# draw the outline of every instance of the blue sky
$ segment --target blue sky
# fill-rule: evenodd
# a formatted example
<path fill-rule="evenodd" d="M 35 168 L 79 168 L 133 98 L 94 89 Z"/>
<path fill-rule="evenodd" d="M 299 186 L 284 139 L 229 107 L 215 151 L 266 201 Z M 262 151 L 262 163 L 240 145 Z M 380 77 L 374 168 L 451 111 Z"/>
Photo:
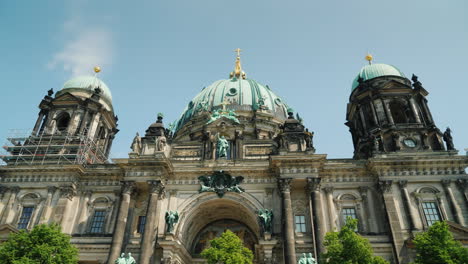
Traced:
<path fill-rule="evenodd" d="M 302 116 L 307 127 L 315 132 L 315 145 L 318 153 L 326 153 L 331 158 L 351 158 L 353 151 L 351 137 L 344 123 L 347 103 L 353 78 L 365 63 L 364 56 L 368 50 L 374 55 L 375 62 L 395 65 L 408 76 L 415 72 L 429 93 L 429 105 L 439 128 L 452 127 L 455 147 L 462 150 L 468 146 L 466 114 L 466 100 L 468 93 L 468 1 L 401 0 L 387 1 L 370 0 L 340 1 L 336 0 L 322 1 L 305 0 L 289 1 L 266 0 L 236 1 L 209 0 L 109 1 L 0 1 L 0 76 L 2 83 L 0 138 L 5 139 L 9 129 L 33 128 L 38 112 L 37 106 L 49 88 L 60 89 L 64 82 L 73 76 L 92 73 L 92 67 L 99 64 L 102 68 L 101 77 L 112 90 L 115 113 L 119 116 L 119 132 L 113 145 L 112 157 L 126 157 L 135 132 L 142 134 L 155 119 L 158 112 L 164 112 L 166 124 L 176 119 L 189 101 L 204 87 L 219 79 L 227 78 L 234 65 L 235 56 L 234 49 L 241 48 L 243 69 L 249 77 L 269 86 Z"/>

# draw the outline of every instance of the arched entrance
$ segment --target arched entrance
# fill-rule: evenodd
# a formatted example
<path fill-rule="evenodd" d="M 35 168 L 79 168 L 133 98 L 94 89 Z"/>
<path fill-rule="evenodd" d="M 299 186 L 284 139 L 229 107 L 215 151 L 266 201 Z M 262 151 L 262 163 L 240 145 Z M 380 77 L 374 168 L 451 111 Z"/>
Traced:
<path fill-rule="evenodd" d="M 209 245 L 209 240 L 221 235 L 227 228 L 240 236 L 243 240 L 245 245 L 253 251 L 254 255 L 257 255 L 258 248 L 260 237 L 260 227 L 256 215 L 256 211 L 262 208 L 260 202 L 253 197 L 247 194 L 227 193 L 221 199 L 215 193 L 203 193 L 196 196 L 197 198 L 183 205 L 181 212 L 181 218 L 176 231 L 176 235 L 192 258 L 192 263 L 198 263 L 200 252 Z"/>

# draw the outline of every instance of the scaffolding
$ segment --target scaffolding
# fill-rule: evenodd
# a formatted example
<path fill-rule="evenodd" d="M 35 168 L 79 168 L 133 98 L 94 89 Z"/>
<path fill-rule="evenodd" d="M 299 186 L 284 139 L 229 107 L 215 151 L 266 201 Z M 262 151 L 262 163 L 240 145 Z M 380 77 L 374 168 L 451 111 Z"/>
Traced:
<path fill-rule="evenodd" d="M 98 145 L 96 141 L 88 136 L 86 130 L 79 134 L 59 133 L 52 134 L 43 132 L 38 133 L 37 135 L 30 130 L 25 130 L 13 129 L 9 131 L 6 142 L 3 146 L 3 152 L 0 156 L 1 160 L 8 165 L 33 165 L 56 164 L 79 164 L 85 166 L 91 164 L 108 163 L 106 154 L 102 152 L 102 147 Z"/>

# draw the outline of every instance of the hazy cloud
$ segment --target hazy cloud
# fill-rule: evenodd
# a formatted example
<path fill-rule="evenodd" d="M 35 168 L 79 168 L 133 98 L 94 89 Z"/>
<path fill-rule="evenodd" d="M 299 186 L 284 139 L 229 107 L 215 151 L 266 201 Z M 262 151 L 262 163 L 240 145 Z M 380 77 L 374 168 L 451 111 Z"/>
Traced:
<path fill-rule="evenodd" d="M 62 50 L 53 55 L 52 61 L 48 65 L 53 68 L 61 67 L 63 70 L 68 71 L 74 76 L 86 74 L 90 74 L 94 66 L 98 65 L 104 67 L 112 63 L 112 37 L 110 32 L 104 29 L 98 29 L 94 28 L 90 29 L 77 31 L 76 29 L 70 30 L 76 34 L 67 42 Z"/>

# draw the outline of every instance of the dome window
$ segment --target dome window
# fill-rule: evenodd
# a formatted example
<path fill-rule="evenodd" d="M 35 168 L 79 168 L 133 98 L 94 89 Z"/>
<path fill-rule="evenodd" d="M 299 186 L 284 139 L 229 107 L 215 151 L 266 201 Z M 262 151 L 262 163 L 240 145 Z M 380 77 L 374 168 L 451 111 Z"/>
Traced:
<path fill-rule="evenodd" d="M 280 98 L 276 98 L 274 101 L 276 105 L 277 104 L 279 106 L 280 106 L 282 102 Z"/>
<path fill-rule="evenodd" d="M 57 129 L 61 132 L 65 131 L 67 128 L 70 122 L 70 115 L 67 113 L 62 113 L 57 119 L 57 123 L 56 121 L 57 127 Z"/>
<path fill-rule="evenodd" d="M 226 94 L 229 96 L 233 96 L 237 94 L 237 89 L 235 88 L 230 88 L 228 93 Z"/>

